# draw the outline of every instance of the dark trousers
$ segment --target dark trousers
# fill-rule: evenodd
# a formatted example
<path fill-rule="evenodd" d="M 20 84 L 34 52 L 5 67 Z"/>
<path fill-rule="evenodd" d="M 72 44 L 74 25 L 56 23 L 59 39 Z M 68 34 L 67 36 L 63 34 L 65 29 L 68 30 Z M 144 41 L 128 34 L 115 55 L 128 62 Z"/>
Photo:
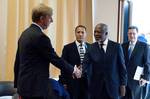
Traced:
<path fill-rule="evenodd" d="M 47 99 L 43 97 L 31 97 L 19 96 L 19 99 Z"/>
<path fill-rule="evenodd" d="M 52 88 L 53 87 L 51 83 L 51 81 L 48 85 L 48 89 L 46 93 L 48 94 L 44 96 L 34 97 L 30 96 L 32 97 L 28 96 L 23 96 L 19 95 L 19 99 L 60 99 L 58 95 L 56 95 L 58 94 L 54 92 Z"/>
<path fill-rule="evenodd" d="M 90 99 L 119 99 L 119 97 L 117 98 L 118 97 L 114 98 L 109 95 L 105 86 L 105 84 L 101 85 L 103 86 L 98 95 L 92 95 L 91 94 Z M 96 90 L 96 89 L 95 88 L 95 90 Z"/>
<path fill-rule="evenodd" d="M 127 85 L 126 89 L 126 93 L 125 96 L 120 99 L 132 99 L 132 96 L 131 91 Z"/>
<path fill-rule="evenodd" d="M 121 99 L 144 99 L 145 94 L 144 96 L 144 91 L 143 88 L 145 87 L 141 86 L 138 86 L 134 89 L 130 89 L 127 85 L 126 90 L 126 95 Z"/>
<path fill-rule="evenodd" d="M 73 79 L 74 83 L 73 81 L 70 85 L 68 85 L 67 89 L 68 93 L 69 91 L 70 99 L 88 99 L 88 90 L 87 79 L 82 77 L 82 78 L 74 80 Z"/>
<path fill-rule="evenodd" d="M 150 99 L 150 84 L 146 84 L 143 89 L 143 99 Z"/>

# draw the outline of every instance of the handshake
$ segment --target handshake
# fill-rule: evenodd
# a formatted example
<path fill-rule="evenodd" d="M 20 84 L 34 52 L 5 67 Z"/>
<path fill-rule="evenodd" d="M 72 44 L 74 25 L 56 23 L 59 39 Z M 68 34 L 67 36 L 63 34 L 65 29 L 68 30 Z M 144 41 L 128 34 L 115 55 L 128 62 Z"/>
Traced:
<path fill-rule="evenodd" d="M 77 67 L 75 64 L 73 73 L 72 77 L 75 78 L 81 78 L 82 74 L 82 67 L 80 66 Z"/>

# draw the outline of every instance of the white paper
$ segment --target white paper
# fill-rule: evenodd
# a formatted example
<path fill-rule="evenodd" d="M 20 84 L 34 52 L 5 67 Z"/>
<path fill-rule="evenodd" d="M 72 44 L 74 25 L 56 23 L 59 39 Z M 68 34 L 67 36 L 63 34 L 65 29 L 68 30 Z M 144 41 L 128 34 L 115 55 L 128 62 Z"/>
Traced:
<path fill-rule="evenodd" d="M 143 73 L 144 68 L 139 66 L 138 65 L 134 76 L 134 80 L 140 80 L 141 76 Z"/>
<path fill-rule="evenodd" d="M 12 99 L 14 97 L 10 96 L 0 96 L 0 99 Z"/>

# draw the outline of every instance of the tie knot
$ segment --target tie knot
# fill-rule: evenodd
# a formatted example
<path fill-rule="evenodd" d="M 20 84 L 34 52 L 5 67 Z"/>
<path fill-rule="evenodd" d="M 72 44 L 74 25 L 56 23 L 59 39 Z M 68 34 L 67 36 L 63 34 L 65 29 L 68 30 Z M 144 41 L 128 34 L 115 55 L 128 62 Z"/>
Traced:
<path fill-rule="evenodd" d="M 132 42 L 131 41 L 129 45 L 131 46 L 134 46 L 134 43 Z"/>
<path fill-rule="evenodd" d="M 102 41 L 100 41 L 100 45 L 103 46 L 104 44 L 104 42 Z"/>
<path fill-rule="evenodd" d="M 101 49 L 104 45 L 104 44 L 101 40 L 100 45 Z"/>
<path fill-rule="evenodd" d="M 101 44 L 103 44 L 103 41 L 100 41 Z"/>
<path fill-rule="evenodd" d="M 131 43 L 129 46 L 130 49 L 133 49 L 134 45 L 134 44 Z"/>
<path fill-rule="evenodd" d="M 101 43 L 99 44 L 102 46 L 105 44 Z"/>
<path fill-rule="evenodd" d="M 81 43 L 78 45 L 81 47 L 84 45 Z"/>

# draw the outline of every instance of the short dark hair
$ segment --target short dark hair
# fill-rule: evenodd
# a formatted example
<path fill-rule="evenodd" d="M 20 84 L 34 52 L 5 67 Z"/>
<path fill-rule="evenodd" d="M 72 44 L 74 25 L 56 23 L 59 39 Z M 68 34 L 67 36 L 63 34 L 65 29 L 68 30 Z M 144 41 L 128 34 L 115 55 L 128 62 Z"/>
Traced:
<path fill-rule="evenodd" d="M 76 32 L 79 27 L 81 27 L 85 29 L 86 32 L 86 27 L 83 25 L 78 25 L 77 27 L 76 25 L 75 32 Z"/>
<path fill-rule="evenodd" d="M 34 22 L 39 21 L 40 17 L 42 16 L 46 16 L 47 15 L 52 16 L 53 12 L 53 9 L 52 8 L 45 5 L 41 3 L 42 4 L 40 4 L 33 8 L 32 13 L 32 21 Z"/>
<path fill-rule="evenodd" d="M 136 29 L 137 33 L 138 31 L 138 27 L 136 26 L 129 26 L 128 29 Z"/>

